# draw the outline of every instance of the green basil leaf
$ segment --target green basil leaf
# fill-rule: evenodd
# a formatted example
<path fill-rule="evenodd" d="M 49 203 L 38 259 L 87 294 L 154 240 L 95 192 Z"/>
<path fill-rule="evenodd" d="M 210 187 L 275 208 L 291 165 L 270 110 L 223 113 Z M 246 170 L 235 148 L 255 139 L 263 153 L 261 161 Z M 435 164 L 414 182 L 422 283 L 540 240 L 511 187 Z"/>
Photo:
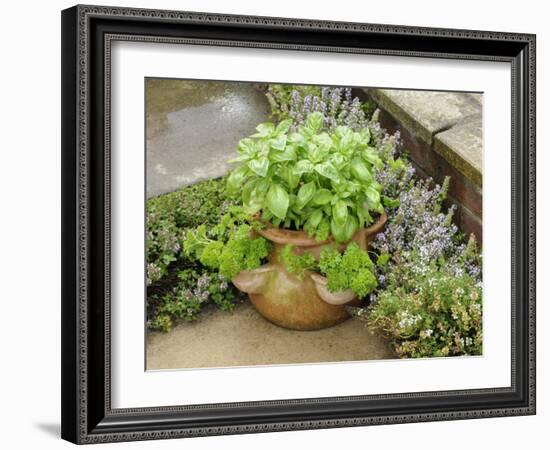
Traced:
<path fill-rule="evenodd" d="M 343 242 L 349 242 L 358 229 L 358 223 L 356 218 L 352 216 L 349 216 L 345 224 L 344 229 L 344 238 Z"/>
<path fill-rule="evenodd" d="M 331 233 L 336 241 L 339 242 L 344 242 L 345 240 L 346 233 L 345 224 L 340 224 L 333 218 L 332 217 L 330 224 Z"/>
<path fill-rule="evenodd" d="M 377 265 L 382 267 L 386 266 L 389 261 L 390 257 L 389 253 L 383 253 L 379 255 L 377 259 Z"/>
<path fill-rule="evenodd" d="M 292 124 L 292 119 L 288 119 L 281 121 L 277 126 L 274 133 L 281 134 L 286 134 L 289 130 Z"/>
<path fill-rule="evenodd" d="M 313 172 L 314 168 L 314 165 L 308 160 L 301 160 L 296 163 L 296 164 L 293 169 L 295 174 L 300 175 L 304 173 L 309 173 Z"/>
<path fill-rule="evenodd" d="M 291 161 L 295 161 L 297 157 L 296 151 L 294 147 L 288 146 L 282 151 L 277 151 L 271 152 L 269 157 L 271 161 L 276 162 Z"/>
<path fill-rule="evenodd" d="M 310 182 L 301 186 L 298 192 L 297 197 L 296 205 L 298 209 L 302 209 L 313 197 L 316 191 L 316 187 L 314 182 Z"/>
<path fill-rule="evenodd" d="M 278 174 L 287 184 L 291 191 L 292 190 L 296 189 L 300 181 L 301 176 L 296 174 L 291 167 L 285 166 L 281 166 L 283 167 L 278 167 Z"/>
<path fill-rule="evenodd" d="M 313 198 L 313 203 L 316 205 L 324 205 L 328 203 L 332 200 L 333 194 L 327 189 L 322 188 L 324 189 L 319 189 L 315 194 Z"/>
<path fill-rule="evenodd" d="M 295 133 L 290 134 L 288 140 L 292 143 L 303 148 L 307 148 L 308 146 L 307 139 L 301 134 L 297 132 L 293 132 Z"/>
<path fill-rule="evenodd" d="M 306 225 L 308 229 L 312 230 L 316 229 L 319 225 L 323 217 L 323 213 L 322 210 L 318 209 L 311 214 L 306 222 Z"/>
<path fill-rule="evenodd" d="M 352 161 L 350 165 L 350 169 L 354 177 L 363 182 L 368 183 L 372 182 L 372 175 L 367 165 L 360 157 L 355 157 Z"/>
<path fill-rule="evenodd" d="M 360 133 L 361 139 L 363 145 L 368 145 L 370 141 L 371 135 L 370 131 L 368 127 L 364 127 L 361 131 Z"/>
<path fill-rule="evenodd" d="M 266 196 L 266 205 L 273 215 L 282 220 L 284 220 L 288 209 L 289 203 L 289 196 L 287 192 L 281 185 L 277 184 L 273 184 L 269 189 Z"/>
<path fill-rule="evenodd" d="M 332 164 L 337 170 L 341 170 L 347 162 L 346 158 L 341 154 L 339 153 L 335 153 L 331 155 L 330 160 Z"/>
<path fill-rule="evenodd" d="M 256 184 L 253 190 L 252 194 L 257 197 L 263 200 L 270 186 L 270 182 L 269 179 L 263 178 L 262 179 L 258 179 L 256 180 Z"/>
<path fill-rule="evenodd" d="M 320 112 L 316 112 L 309 114 L 306 120 L 306 125 L 307 129 L 314 133 L 315 133 L 319 132 L 323 125 L 324 117 L 322 113 Z"/>
<path fill-rule="evenodd" d="M 332 209 L 332 216 L 335 221 L 340 225 L 344 225 L 345 224 L 348 217 L 348 208 L 346 204 L 343 200 L 338 200 L 335 204 Z"/>
<path fill-rule="evenodd" d="M 266 177 L 269 166 L 269 162 L 268 158 L 264 156 L 257 159 L 254 159 L 248 162 L 248 167 L 253 171 L 259 176 L 262 177 Z"/>
<path fill-rule="evenodd" d="M 227 191 L 231 194 L 238 192 L 242 187 L 245 181 L 249 174 L 249 170 L 247 166 L 240 166 L 232 171 L 229 176 L 227 180 Z"/>
<path fill-rule="evenodd" d="M 329 151 L 333 144 L 332 140 L 329 135 L 325 132 L 323 132 L 313 137 L 313 142 L 319 146 L 320 147 Z"/>
<path fill-rule="evenodd" d="M 249 138 L 245 138 L 240 140 L 237 146 L 237 149 L 239 153 L 244 155 L 251 156 L 254 154 L 255 150 L 255 141 Z"/>
<path fill-rule="evenodd" d="M 274 124 L 269 122 L 265 122 L 267 123 L 262 123 L 257 126 L 256 129 L 257 133 L 256 133 L 250 137 L 257 137 L 255 138 L 263 137 L 267 137 L 271 135 L 274 132 L 275 128 Z"/>
<path fill-rule="evenodd" d="M 234 158 L 229 159 L 227 162 L 231 164 L 234 163 L 241 163 L 249 161 L 251 158 L 250 156 L 245 154 L 241 154 Z"/>
<path fill-rule="evenodd" d="M 243 207 L 246 213 L 252 215 L 258 212 L 262 208 L 263 204 L 263 198 L 257 195 L 256 194 L 257 188 L 260 181 L 266 181 L 264 180 L 252 179 L 246 183 L 242 189 L 242 195 Z"/>
<path fill-rule="evenodd" d="M 338 182 L 340 181 L 340 178 L 338 172 L 330 162 L 323 162 L 325 163 L 316 164 L 315 167 L 315 171 L 316 171 L 321 175 L 333 181 Z"/>
<path fill-rule="evenodd" d="M 380 200 L 380 195 L 378 191 L 371 186 L 369 186 L 365 191 L 365 193 L 367 198 L 367 202 L 370 209 L 379 209 L 380 205 L 381 205 Z"/>
<path fill-rule="evenodd" d="M 287 136 L 284 134 L 279 134 L 274 138 L 270 140 L 270 143 L 271 147 L 277 150 L 283 151 L 285 148 L 287 140 Z"/>
<path fill-rule="evenodd" d="M 379 168 L 382 166 L 382 162 L 378 154 L 377 150 L 371 147 L 367 147 L 367 148 L 363 150 L 362 155 L 364 159 Z"/>
<path fill-rule="evenodd" d="M 399 206 L 400 202 L 399 198 L 393 198 L 385 196 L 382 196 L 382 201 L 384 206 L 391 209 L 396 208 Z"/>

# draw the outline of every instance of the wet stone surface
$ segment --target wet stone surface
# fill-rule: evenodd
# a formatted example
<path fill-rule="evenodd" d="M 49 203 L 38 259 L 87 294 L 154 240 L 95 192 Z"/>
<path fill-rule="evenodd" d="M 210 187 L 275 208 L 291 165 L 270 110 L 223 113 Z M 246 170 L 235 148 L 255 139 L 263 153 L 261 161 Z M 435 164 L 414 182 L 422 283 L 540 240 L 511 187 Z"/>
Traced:
<path fill-rule="evenodd" d="M 237 306 L 233 312 L 223 312 L 212 309 L 203 313 L 196 322 L 180 324 L 168 333 L 149 332 L 147 343 L 147 370 L 187 368 L 222 367 L 279 364 L 356 361 L 391 359 L 397 358 L 388 344 L 380 335 L 371 333 L 364 322 L 354 319 L 350 319 L 336 326 L 316 331 L 297 331 L 281 328 L 269 322 L 259 315 L 249 302 Z"/>
<path fill-rule="evenodd" d="M 147 167 L 147 198 L 154 196 L 209 178 L 215 178 L 226 174 L 230 168 L 226 161 L 235 155 L 236 146 L 239 140 L 253 133 L 257 124 L 269 120 L 269 106 L 263 94 L 250 83 L 233 83 L 179 80 L 148 79 L 146 87 L 147 103 L 146 159 Z"/>

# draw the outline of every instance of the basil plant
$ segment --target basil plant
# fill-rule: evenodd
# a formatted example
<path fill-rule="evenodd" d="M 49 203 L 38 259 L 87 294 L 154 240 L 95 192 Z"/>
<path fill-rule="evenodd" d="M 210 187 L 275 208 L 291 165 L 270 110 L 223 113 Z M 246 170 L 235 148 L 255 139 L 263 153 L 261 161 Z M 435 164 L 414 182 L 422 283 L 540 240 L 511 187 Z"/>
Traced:
<path fill-rule="evenodd" d="M 240 196 L 245 212 L 252 215 L 259 213 L 263 219 L 278 227 L 302 229 L 322 241 L 332 234 L 337 242 L 348 242 L 359 228 L 367 226 L 374 221 L 373 213 L 382 213 L 381 196 L 382 187 L 373 177 L 374 170 L 382 164 L 375 148 L 369 146 L 370 134 L 367 128 L 357 133 L 344 126 L 337 127 L 332 134 L 321 132 L 324 117 L 320 112 L 309 114 L 304 125 L 299 127 L 297 132 L 290 133 L 291 120 L 285 120 L 276 125 L 272 123 L 263 123 L 257 126 L 256 133 L 238 142 L 238 157 L 231 161 L 239 164 L 228 176 L 227 186 L 230 193 Z"/>

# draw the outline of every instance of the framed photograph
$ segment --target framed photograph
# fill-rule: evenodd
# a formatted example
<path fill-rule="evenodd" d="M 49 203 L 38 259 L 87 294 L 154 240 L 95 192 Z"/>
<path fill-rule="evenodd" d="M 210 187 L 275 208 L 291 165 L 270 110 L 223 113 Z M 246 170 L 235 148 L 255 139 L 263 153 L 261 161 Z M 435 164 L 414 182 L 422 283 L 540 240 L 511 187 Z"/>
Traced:
<path fill-rule="evenodd" d="M 535 35 L 91 6 L 76 6 L 62 11 L 62 437 L 77 444 L 535 414 Z"/>

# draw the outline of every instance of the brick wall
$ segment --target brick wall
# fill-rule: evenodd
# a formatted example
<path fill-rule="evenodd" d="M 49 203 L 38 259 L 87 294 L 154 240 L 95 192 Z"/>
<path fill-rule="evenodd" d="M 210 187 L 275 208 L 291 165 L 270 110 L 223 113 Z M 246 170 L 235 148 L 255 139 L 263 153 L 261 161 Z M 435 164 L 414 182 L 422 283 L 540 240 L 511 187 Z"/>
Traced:
<path fill-rule="evenodd" d="M 403 117 L 406 112 L 401 107 L 395 108 L 388 104 L 388 98 L 384 98 L 379 95 L 380 91 L 373 92 L 369 89 L 367 93 L 380 107 L 380 125 L 391 133 L 399 130 L 405 148 L 409 153 L 419 176 L 433 178 L 437 183 L 441 184 L 446 176 L 451 176 L 447 206 L 452 203 L 457 205 L 457 212 L 454 218 L 456 225 L 467 235 L 474 233 L 478 242 L 482 244 L 482 188 L 480 171 L 472 169 L 472 164 L 466 164 L 468 157 L 467 152 L 483 150 L 474 148 L 477 143 L 468 143 L 468 138 L 477 131 L 471 131 L 467 128 L 459 131 L 466 137 L 462 139 L 467 147 L 465 156 L 460 148 L 461 144 L 445 138 L 444 134 L 454 127 L 461 127 L 464 122 L 467 126 L 471 111 L 463 117 L 456 115 L 457 119 L 450 126 L 446 124 L 438 130 L 437 126 L 415 123 L 415 118 L 410 115 Z M 480 123 L 474 125 L 481 127 L 481 118 Z"/>

